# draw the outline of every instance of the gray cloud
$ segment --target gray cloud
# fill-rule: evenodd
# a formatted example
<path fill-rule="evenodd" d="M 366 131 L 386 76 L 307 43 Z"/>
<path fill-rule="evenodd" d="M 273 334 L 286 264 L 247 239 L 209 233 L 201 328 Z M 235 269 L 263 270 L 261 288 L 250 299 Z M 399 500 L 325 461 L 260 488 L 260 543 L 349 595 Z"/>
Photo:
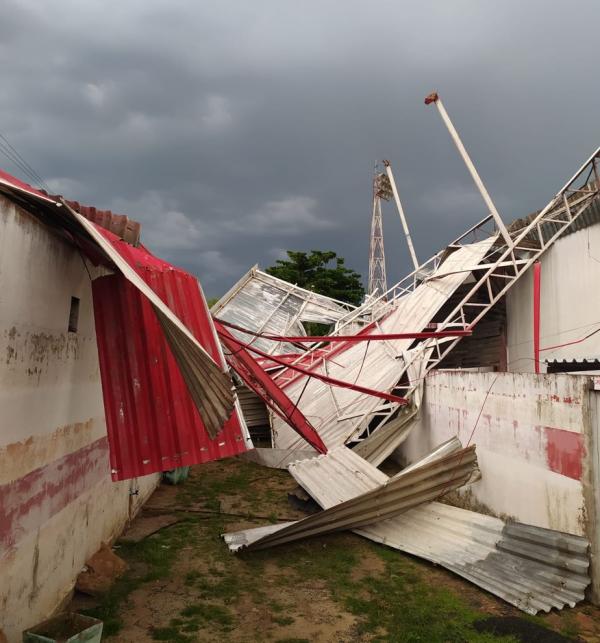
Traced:
<path fill-rule="evenodd" d="M 543 205 L 599 142 L 596 37 L 600 8 L 593 0 L 563 3 L 464 0 L 416 2 L 237 2 L 199 3 L 150 0 L 128 2 L 0 0 L 0 60 L 3 82 L 0 98 L 0 129 L 46 180 L 70 198 L 123 212 L 143 221 L 143 240 L 160 255 L 198 274 L 209 296 L 220 294 L 252 264 L 270 265 L 286 249 L 332 248 L 345 256 L 350 267 L 367 272 L 371 172 L 376 159 L 391 159 L 419 255 L 424 259 L 486 213 L 433 107 L 423 106 L 424 95 L 437 88 L 503 216 L 508 220 Z M 389 278 L 399 278 L 409 265 L 397 216 L 391 206 L 383 213 Z M 0 158 L 0 165 L 16 172 L 9 162 Z"/>

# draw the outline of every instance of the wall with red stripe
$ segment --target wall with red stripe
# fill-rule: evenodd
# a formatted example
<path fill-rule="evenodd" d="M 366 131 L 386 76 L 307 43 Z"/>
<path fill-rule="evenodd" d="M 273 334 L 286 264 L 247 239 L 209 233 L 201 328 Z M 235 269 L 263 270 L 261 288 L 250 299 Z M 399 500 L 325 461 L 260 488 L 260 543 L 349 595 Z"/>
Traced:
<path fill-rule="evenodd" d="M 20 641 L 21 630 L 46 618 L 69 593 L 87 558 L 105 542 L 116 536 L 157 484 L 158 476 L 154 475 L 114 484 L 111 479 L 94 322 L 90 277 L 76 248 L 27 213 L 0 196 L 0 628 L 10 641 Z M 78 332 L 68 332 L 71 297 L 79 298 Z M 93 277 L 98 269 L 88 266 Z"/>
<path fill-rule="evenodd" d="M 596 419 L 593 411 L 589 377 L 574 375 L 538 375 L 527 373 L 482 373 L 462 371 L 436 371 L 426 379 L 420 419 L 398 455 L 406 461 L 412 461 L 456 434 L 464 445 L 470 442 L 476 444 L 482 479 L 459 493 L 461 504 L 473 509 L 543 527 L 580 535 L 594 527 L 585 523 L 593 516 L 588 506 L 593 490 L 590 439 Z"/>

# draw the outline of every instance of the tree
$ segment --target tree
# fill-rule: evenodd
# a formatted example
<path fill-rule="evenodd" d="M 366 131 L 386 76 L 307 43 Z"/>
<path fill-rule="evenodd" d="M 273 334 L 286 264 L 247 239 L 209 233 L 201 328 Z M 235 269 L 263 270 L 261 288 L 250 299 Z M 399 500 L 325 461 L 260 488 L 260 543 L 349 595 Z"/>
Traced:
<path fill-rule="evenodd" d="M 287 250 L 288 260 L 277 260 L 275 265 L 266 269 L 266 273 L 320 294 L 356 305 L 361 304 L 365 292 L 359 274 L 353 270 L 346 267 L 344 259 L 332 251 L 321 251 L 313 250 L 309 253 Z"/>

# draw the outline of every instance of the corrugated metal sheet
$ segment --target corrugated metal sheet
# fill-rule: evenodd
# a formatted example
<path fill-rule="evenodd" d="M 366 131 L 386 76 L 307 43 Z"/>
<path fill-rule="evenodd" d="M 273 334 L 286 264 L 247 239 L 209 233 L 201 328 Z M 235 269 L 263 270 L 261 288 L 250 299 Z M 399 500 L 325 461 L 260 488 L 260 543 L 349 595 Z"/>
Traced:
<path fill-rule="evenodd" d="M 218 318 L 255 332 L 262 332 L 268 334 L 298 336 L 307 335 L 301 322 L 314 322 L 333 324 L 355 307 L 312 292 L 288 283 L 261 271 L 255 266 L 234 285 L 211 309 L 212 314 Z M 261 338 L 254 338 L 253 345 L 257 348 L 270 354 L 299 353 L 298 347 L 288 343 L 277 342 Z M 246 343 L 251 337 L 233 329 L 231 333 Z"/>
<path fill-rule="evenodd" d="M 334 448 L 355 438 L 363 431 L 375 412 L 381 408 L 381 400 L 350 390 L 336 389 L 313 378 L 304 389 L 307 378 L 303 376 L 294 380 L 285 390 L 292 399 L 297 400 L 303 391 L 298 407 L 313 424 L 328 448 Z M 450 272 L 454 274 L 423 282 L 414 291 L 398 300 L 397 307 L 373 329 L 371 333 L 397 333 L 423 330 L 441 307 L 470 274 L 459 270 L 477 265 L 492 245 L 496 237 L 491 237 L 482 241 L 462 247 L 451 254 L 439 267 L 437 272 Z M 397 385 L 403 374 L 403 356 L 414 340 L 392 341 L 354 344 L 319 366 L 318 371 L 338 379 L 353 382 L 377 390 L 389 392 Z M 276 417 L 273 421 L 274 446 L 281 449 L 304 448 L 302 439 Z"/>
<path fill-rule="evenodd" d="M 385 545 L 423 558 L 443 566 L 528 613 L 572 606 L 584 599 L 584 591 L 589 583 L 588 568 L 588 543 L 584 538 L 519 523 L 506 523 L 499 519 L 436 502 L 432 502 L 409 510 L 401 515 L 354 530 L 358 534 Z M 352 475 L 341 474 L 322 457 L 290 465 L 290 472 L 321 506 L 326 509 L 385 483 L 387 476 L 356 456 L 352 461 Z M 457 448 L 461 444 L 455 438 L 441 445 L 425 458 L 405 469 L 400 475 Z"/>
<path fill-rule="evenodd" d="M 138 246 L 140 240 L 141 228 L 141 224 L 125 215 L 117 214 L 109 210 L 100 210 L 92 206 L 84 206 L 75 201 L 67 200 L 68 205 L 89 220 L 101 227 L 108 230 L 131 245 Z"/>
<path fill-rule="evenodd" d="M 236 391 L 244 419 L 249 428 L 268 426 L 269 422 L 268 410 L 263 400 L 254 392 L 245 386 L 241 385 L 236 387 Z"/>
<path fill-rule="evenodd" d="M 214 440 L 210 437 L 191 396 L 150 303 L 136 288 L 120 274 L 97 278 L 92 285 L 103 394 L 110 448 L 111 473 L 114 480 L 121 480 L 238 454 L 252 447 L 237 407 Z M 213 334 L 209 314 L 202 299 L 195 277 L 176 269 L 159 270 L 138 267 L 140 275 L 177 315 L 217 362 L 222 360 L 217 342 Z"/>
<path fill-rule="evenodd" d="M 312 536 L 365 526 L 397 515 L 411 508 L 432 500 L 444 492 L 460 487 L 478 476 L 475 447 L 471 446 L 454 453 L 442 456 L 405 474 L 386 479 L 380 484 L 371 485 L 375 477 L 369 469 L 368 464 L 345 447 L 339 447 L 326 455 L 291 465 L 289 471 L 302 469 L 302 479 L 310 486 L 333 483 L 355 489 L 359 485 L 372 488 L 346 499 L 323 511 L 264 535 L 262 531 L 248 530 L 224 535 L 225 540 L 234 552 L 241 548 L 258 549 L 279 545 Z M 353 481 L 348 485 L 348 478 Z"/>
<path fill-rule="evenodd" d="M 304 459 L 309 459 L 314 457 L 314 451 L 310 450 L 282 450 L 270 448 L 262 448 L 258 447 L 247 452 L 244 456 L 245 459 L 270 468 L 287 469 L 291 462 Z"/>
<path fill-rule="evenodd" d="M 580 216 L 562 233 L 561 237 L 563 237 L 596 224 L 600 222 L 600 200 L 594 199 Z M 508 226 L 509 231 L 518 230 L 527 226 L 537 215 L 539 210 L 525 217 L 514 221 Z M 545 223 L 541 226 L 545 238 L 549 238 L 560 229 L 560 224 Z M 524 238 L 528 241 L 535 243 L 539 241 L 535 232 Z"/>
<path fill-rule="evenodd" d="M 150 301 L 159 320 L 195 405 L 201 413 L 207 430 L 211 436 L 216 436 L 233 411 L 234 405 L 233 383 L 224 367 L 218 366 L 186 327 L 169 308 L 139 276 L 124 256 L 130 257 L 136 249 L 120 240 L 110 232 L 98 227 L 74 210 L 65 202 L 51 198 L 9 175 L 0 171 L 0 190 L 23 207 L 28 208 L 37 216 L 52 225 L 63 229 L 96 258 L 101 257 L 107 264 L 116 269 Z M 123 244 L 120 252 L 113 244 Z"/>
<path fill-rule="evenodd" d="M 589 565 L 588 542 L 584 538 L 519 523 L 506 523 L 499 519 L 435 502 L 416 508 L 400 516 L 354 531 L 364 537 L 441 565 L 529 614 L 572 606 L 585 599 L 585 590 L 590 581 L 588 570 Z"/>

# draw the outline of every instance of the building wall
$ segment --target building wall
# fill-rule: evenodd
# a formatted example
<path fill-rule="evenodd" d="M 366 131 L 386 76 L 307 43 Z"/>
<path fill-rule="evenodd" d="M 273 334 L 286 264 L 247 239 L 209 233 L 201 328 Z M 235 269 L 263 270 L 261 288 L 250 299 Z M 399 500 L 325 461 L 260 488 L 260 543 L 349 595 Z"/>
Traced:
<path fill-rule="evenodd" d="M 600 225 L 596 224 L 580 230 L 557 241 L 541 260 L 541 312 L 540 331 L 542 348 L 577 340 L 600 326 L 600 299 L 596 294 L 600 280 Z M 515 372 L 534 372 L 533 349 L 533 270 L 530 269 L 507 294 L 507 328 L 508 370 Z M 541 360 L 595 358 L 600 358 L 600 333 L 580 343 L 541 353 Z"/>
<path fill-rule="evenodd" d="M 155 475 L 121 483 L 111 483 L 91 294 L 90 279 L 79 252 L 31 216 L 0 196 L 0 627 L 11 641 L 20 641 L 20 631 L 48 617 L 69 592 L 88 556 L 117 535 L 159 481 Z M 78 332 L 67 332 L 71 297 L 80 297 Z"/>
<path fill-rule="evenodd" d="M 504 517 L 510 517 L 526 523 L 579 535 L 594 533 L 589 521 L 593 520 L 593 490 L 589 441 L 598 432 L 591 411 L 590 377 L 570 375 L 540 375 L 521 373 L 481 373 L 454 371 L 436 371 L 427 378 L 419 423 L 412 430 L 398 455 L 405 462 L 412 462 L 456 434 L 463 444 L 475 443 L 482 476 L 481 480 L 458 493 L 454 500 L 466 507 Z"/>

